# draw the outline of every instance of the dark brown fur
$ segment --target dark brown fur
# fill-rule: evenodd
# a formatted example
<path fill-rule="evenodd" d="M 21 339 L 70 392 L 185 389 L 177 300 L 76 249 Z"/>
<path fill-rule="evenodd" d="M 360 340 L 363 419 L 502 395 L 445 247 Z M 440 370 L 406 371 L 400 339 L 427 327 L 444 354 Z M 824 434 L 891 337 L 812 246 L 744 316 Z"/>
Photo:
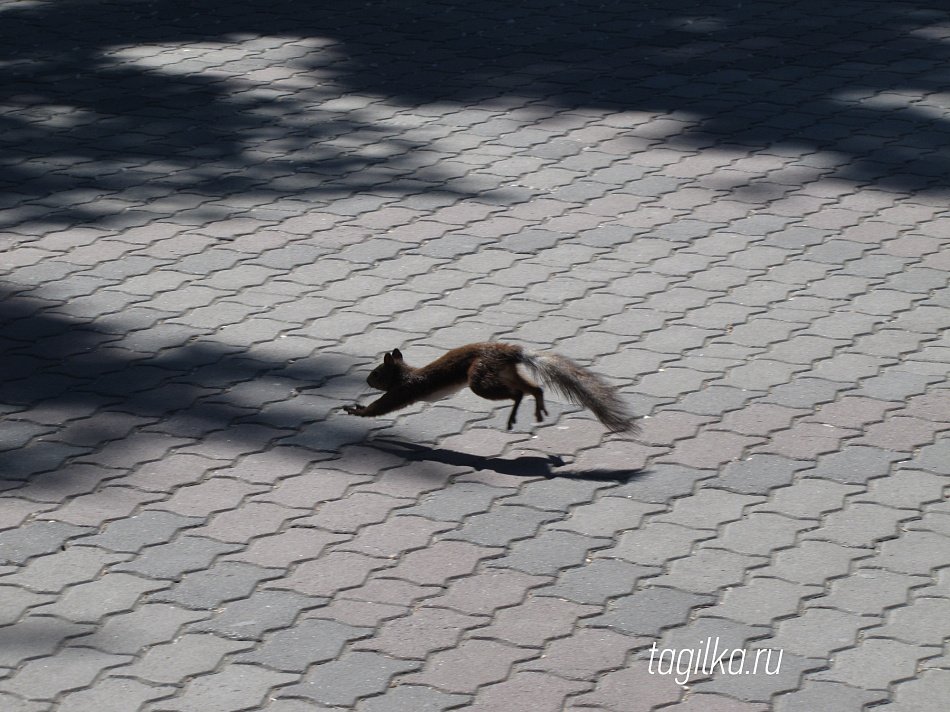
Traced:
<path fill-rule="evenodd" d="M 383 415 L 414 403 L 466 385 L 478 396 L 491 400 L 513 399 L 514 403 L 506 427 L 512 429 L 523 396 L 528 393 L 535 399 L 535 418 L 540 423 L 546 413 L 542 389 L 519 372 L 518 365 L 525 364 L 545 383 L 578 404 L 589 408 L 612 432 L 630 432 L 637 428 L 615 389 L 598 376 L 561 355 L 527 351 L 516 345 L 489 342 L 471 344 L 454 349 L 424 367 L 415 368 L 405 363 L 399 349 L 385 355 L 383 363 L 369 374 L 367 384 L 385 393 L 367 406 L 343 406 L 346 413 L 364 417 Z"/>

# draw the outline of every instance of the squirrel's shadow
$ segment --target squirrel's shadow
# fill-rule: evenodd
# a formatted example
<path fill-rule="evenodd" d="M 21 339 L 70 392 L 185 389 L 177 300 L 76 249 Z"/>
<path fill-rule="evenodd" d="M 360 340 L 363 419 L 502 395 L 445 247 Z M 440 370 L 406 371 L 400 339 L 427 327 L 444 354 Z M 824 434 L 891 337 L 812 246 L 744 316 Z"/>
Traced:
<path fill-rule="evenodd" d="M 553 468 L 561 468 L 566 464 L 560 456 L 550 455 L 546 457 L 532 456 L 522 456 L 509 459 L 494 457 L 486 457 L 453 450 L 434 448 L 420 444 L 382 438 L 367 440 L 364 444 L 384 452 L 403 457 L 409 461 L 432 461 L 452 465 L 472 468 L 476 470 L 490 470 L 502 474 L 523 477 L 535 477 L 577 479 L 610 482 L 625 484 L 646 471 L 637 469 L 621 470 L 593 469 L 588 470 L 574 469 L 557 472 Z"/>

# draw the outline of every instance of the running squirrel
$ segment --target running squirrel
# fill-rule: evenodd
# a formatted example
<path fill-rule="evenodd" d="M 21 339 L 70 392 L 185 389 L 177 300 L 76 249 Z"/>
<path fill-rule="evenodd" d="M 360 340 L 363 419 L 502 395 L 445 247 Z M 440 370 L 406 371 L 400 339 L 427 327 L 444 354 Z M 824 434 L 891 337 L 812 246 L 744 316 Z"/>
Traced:
<path fill-rule="evenodd" d="M 619 397 L 616 389 L 599 376 L 583 368 L 568 358 L 557 354 L 525 350 L 518 345 L 490 342 L 471 344 L 454 349 L 424 367 L 416 368 L 404 363 L 402 353 L 397 349 L 385 354 L 382 364 L 376 367 L 366 379 L 370 387 L 384 391 L 382 396 L 367 406 L 355 405 L 342 408 L 349 414 L 364 417 L 373 417 L 386 414 L 420 401 L 436 401 L 468 386 L 476 395 L 491 400 L 514 399 L 514 404 L 507 422 L 507 430 L 511 429 L 516 420 L 517 411 L 525 392 L 535 398 L 535 419 L 541 423 L 546 413 L 542 389 L 519 370 L 519 366 L 527 366 L 540 381 L 579 405 L 586 407 L 612 432 L 636 432 L 637 426 L 625 403 Z"/>

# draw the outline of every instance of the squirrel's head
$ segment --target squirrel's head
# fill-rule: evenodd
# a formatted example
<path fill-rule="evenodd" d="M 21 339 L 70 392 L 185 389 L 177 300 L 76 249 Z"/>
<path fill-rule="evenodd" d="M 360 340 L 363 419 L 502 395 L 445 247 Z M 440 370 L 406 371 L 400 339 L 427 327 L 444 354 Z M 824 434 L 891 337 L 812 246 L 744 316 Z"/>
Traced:
<path fill-rule="evenodd" d="M 403 358 L 401 353 L 397 348 L 391 352 L 384 355 L 383 363 L 374 369 L 367 378 L 367 384 L 371 387 L 378 390 L 387 391 L 399 381 L 400 375 L 403 369 Z"/>

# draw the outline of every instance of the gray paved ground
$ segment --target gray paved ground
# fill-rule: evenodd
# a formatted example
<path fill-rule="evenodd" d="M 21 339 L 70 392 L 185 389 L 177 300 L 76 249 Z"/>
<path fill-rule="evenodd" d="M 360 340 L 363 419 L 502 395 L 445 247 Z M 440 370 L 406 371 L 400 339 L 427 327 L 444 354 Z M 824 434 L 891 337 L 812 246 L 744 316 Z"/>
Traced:
<path fill-rule="evenodd" d="M 482 712 L 818 712 L 944 712 L 950 693 L 949 387 L 950 7 L 933 0 L 573 2 L 67 1 L 0 1 L 0 75 L 2 427 L 0 441 L 0 708 L 5 712 L 312 712 L 430 712 L 462 708 Z M 608 435 L 586 412 L 556 404 L 547 424 L 503 431 L 504 411 L 468 394 L 373 422 L 342 415 L 340 405 L 368 398 L 362 379 L 381 352 L 398 346 L 417 364 L 468 341 L 493 338 L 561 351 L 614 378 L 645 421 L 638 441 Z M 713 665 L 718 649 L 782 652 L 767 671 Z"/>

